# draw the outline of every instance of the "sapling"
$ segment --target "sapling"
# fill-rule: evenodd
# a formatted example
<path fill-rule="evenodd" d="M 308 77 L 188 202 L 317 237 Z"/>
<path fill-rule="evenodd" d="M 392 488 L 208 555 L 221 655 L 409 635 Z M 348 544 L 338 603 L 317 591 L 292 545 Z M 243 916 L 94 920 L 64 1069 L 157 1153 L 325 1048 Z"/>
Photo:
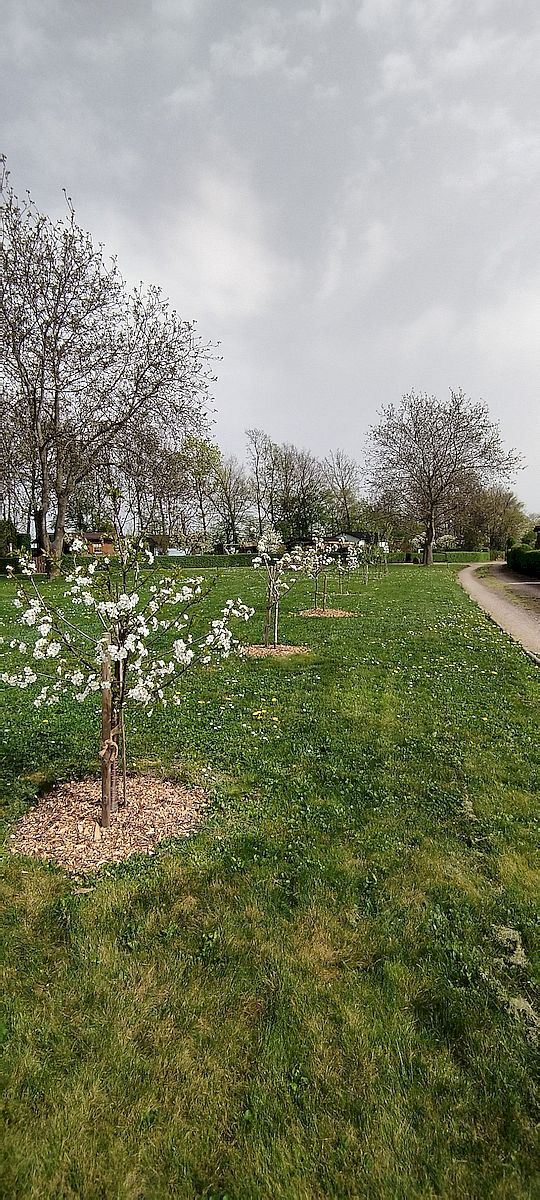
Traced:
<path fill-rule="evenodd" d="M 258 568 L 263 567 L 266 573 L 267 583 L 265 604 L 264 639 L 265 646 L 269 645 L 271 636 L 274 649 L 279 643 L 279 615 L 281 595 L 291 588 L 291 574 L 302 571 L 302 552 L 298 547 L 290 553 L 283 553 L 281 540 L 276 530 L 267 527 L 258 543 L 258 555 L 253 561 L 253 567 Z"/>
<path fill-rule="evenodd" d="M 9 649 L 27 657 L 28 663 L 20 671 L 0 673 L 2 683 L 22 689 L 39 688 L 33 702 L 36 708 L 57 703 L 64 694 L 82 703 L 93 694 L 101 694 L 101 731 L 102 825 L 107 828 L 118 805 L 117 760 L 122 755 L 125 800 L 126 756 L 125 712 L 135 703 L 152 712 L 154 705 L 182 704 L 180 680 L 189 667 L 227 657 L 238 644 L 229 624 L 233 618 L 247 621 L 254 611 L 239 600 L 228 599 L 218 615 L 199 633 L 196 624 L 197 609 L 211 588 L 204 588 L 202 577 L 181 580 L 165 576 L 154 582 L 153 557 L 140 538 L 116 537 L 114 557 L 81 562 L 78 557 L 85 544 L 78 540 L 72 544 L 72 569 L 62 570 L 60 600 L 55 600 L 61 582 L 38 587 L 31 559 L 21 554 L 21 579 L 13 602 L 19 613 L 20 636 L 9 643 Z"/>

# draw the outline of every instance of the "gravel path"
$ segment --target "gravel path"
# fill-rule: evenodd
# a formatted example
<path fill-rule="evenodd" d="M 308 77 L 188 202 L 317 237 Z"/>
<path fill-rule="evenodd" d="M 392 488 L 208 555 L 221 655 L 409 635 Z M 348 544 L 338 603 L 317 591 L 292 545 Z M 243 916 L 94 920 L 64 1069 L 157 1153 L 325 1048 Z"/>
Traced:
<path fill-rule="evenodd" d="M 513 572 L 503 563 L 491 563 L 488 575 L 480 578 L 477 573 L 485 564 L 468 565 L 458 576 L 460 583 L 468 593 L 491 617 L 497 625 L 523 646 L 526 651 L 540 662 L 540 581 L 519 575 Z"/>

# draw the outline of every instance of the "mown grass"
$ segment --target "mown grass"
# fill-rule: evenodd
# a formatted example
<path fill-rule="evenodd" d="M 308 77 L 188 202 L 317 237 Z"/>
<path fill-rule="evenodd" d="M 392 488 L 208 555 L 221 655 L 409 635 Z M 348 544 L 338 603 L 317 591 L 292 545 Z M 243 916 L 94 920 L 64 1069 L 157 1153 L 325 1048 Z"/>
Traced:
<path fill-rule="evenodd" d="M 514 1016 L 504 997 L 523 997 L 540 1013 L 534 987 L 538 964 L 538 669 L 462 594 L 449 567 L 428 571 L 394 567 L 388 576 L 346 597 L 355 619 L 311 620 L 294 615 L 309 603 L 308 586 L 299 585 L 284 598 L 281 640 L 313 648 L 306 658 L 229 662 L 186 677 L 185 706 L 135 718 L 130 733 L 131 762 L 206 783 L 215 799 L 210 818 L 198 835 L 84 880 L 73 880 L 57 867 L 6 855 L 3 864 L 5 968 L 3 1193 L 14 1200 L 166 1200 L 277 1200 L 526 1197 L 538 1194 L 534 1076 L 538 1053 L 533 1019 Z M 25 695 L 2 695 L 2 776 L 8 844 L 10 825 L 47 782 L 96 768 L 96 735 L 91 706 L 34 711 Z M 217 584 L 215 600 L 237 593 L 260 610 L 246 634 L 260 641 L 263 580 L 253 571 L 228 572 Z M 528 965 L 511 965 L 495 935 L 498 925 L 520 932 Z M 5 615 L 11 585 L 1 588 Z"/>

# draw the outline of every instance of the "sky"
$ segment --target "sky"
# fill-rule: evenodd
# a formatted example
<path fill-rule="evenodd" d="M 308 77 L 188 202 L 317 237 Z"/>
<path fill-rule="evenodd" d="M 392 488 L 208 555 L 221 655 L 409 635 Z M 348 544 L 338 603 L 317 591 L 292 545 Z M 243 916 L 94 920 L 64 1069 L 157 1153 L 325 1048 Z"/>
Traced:
<path fill-rule="evenodd" d="M 534 0 L 289 0 L 266 4 L 228 0 L 3 0 L 0 51 L 1 144 L 18 194 L 29 189 L 40 209 L 55 217 L 66 211 L 62 188 L 72 197 L 78 222 L 116 256 L 126 281 L 159 284 L 183 318 L 196 321 L 202 341 L 219 344 L 214 391 L 217 439 L 223 451 L 244 457 L 246 428 L 262 428 L 274 441 L 295 443 L 321 457 L 338 448 L 362 462 L 368 430 L 382 408 L 413 389 L 445 399 L 456 389 L 486 403 L 508 447 L 517 448 L 526 463 L 513 484 L 528 511 L 540 512 L 540 5 Z"/>

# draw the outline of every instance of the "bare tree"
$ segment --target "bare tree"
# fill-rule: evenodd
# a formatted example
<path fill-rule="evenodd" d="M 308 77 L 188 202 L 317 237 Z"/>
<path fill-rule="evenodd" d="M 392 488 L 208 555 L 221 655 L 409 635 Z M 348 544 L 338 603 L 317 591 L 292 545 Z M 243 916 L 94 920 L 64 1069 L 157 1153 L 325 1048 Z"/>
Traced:
<path fill-rule="evenodd" d="M 246 429 L 248 462 L 251 472 L 253 494 L 257 515 L 258 534 L 260 539 L 267 519 L 271 522 L 271 514 L 268 510 L 268 501 L 271 505 L 272 459 L 273 446 L 269 437 L 264 431 L 257 429 Z"/>
<path fill-rule="evenodd" d="M 425 523 L 424 562 L 427 566 L 433 562 L 433 548 L 439 523 L 443 522 L 460 490 L 473 485 L 485 485 L 511 473 L 518 464 L 516 454 L 504 450 L 497 425 L 490 420 L 487 406 L 482 403 L 474 403 L 460 391 L 450 393 L 449 402 L 441 402 L 435 397 L 413 391 L 403 397 L 399 407 L 390 405 L 382 409 L 380 422 L 370 430 L 371 444 L 370 470 L 371 482 L 376 489 L 390 488 L 400 493 L 405 511 Z"/>
<path fill-rule="evenodd" d="M 244 468 L 234 456 L 224 457 L 214 472 L 213 504 L 223 524 L 225 541 L 234 545 L 238 542 L 240 524 L 249 512 L 251 500 L 251 492 L 247 475 Z"/>
<path fill-rule="evenodd" d="M 89 235 L 76 224 L 73 206 L 68 198 L 67 218 L 54 222 L 38 211 L 29 194 L 21 203 L 10 186 L 4 161 L 0 173 L 0 386 L 13 424 L 17 424 L 30 449 L 32 469 L 36 475 L 34 521 L 38 545 L 58 558 L 61 554 L 67 508 L 76 486 L 102 461 L 107 449 L 116 437 L 150 418 L 156 427 L 182 429 L 201 424 L 209 384 L 208 351 L 196 337 L 192 323 L 181 320 L 153 286 L 128 293 L 115 261 L 106 262 L 101 247 L 95 248 Z M 49 536 L 51 515 L 55 531 Z"/>
<path fill-rule="evenodd" d="M 357 507 L 358 497 L 359 469 L 358 464 L 341 449 L 330 453 L 323 463 L 323 476 L 329 495 L 338 532 L 350 532 Z"/>

